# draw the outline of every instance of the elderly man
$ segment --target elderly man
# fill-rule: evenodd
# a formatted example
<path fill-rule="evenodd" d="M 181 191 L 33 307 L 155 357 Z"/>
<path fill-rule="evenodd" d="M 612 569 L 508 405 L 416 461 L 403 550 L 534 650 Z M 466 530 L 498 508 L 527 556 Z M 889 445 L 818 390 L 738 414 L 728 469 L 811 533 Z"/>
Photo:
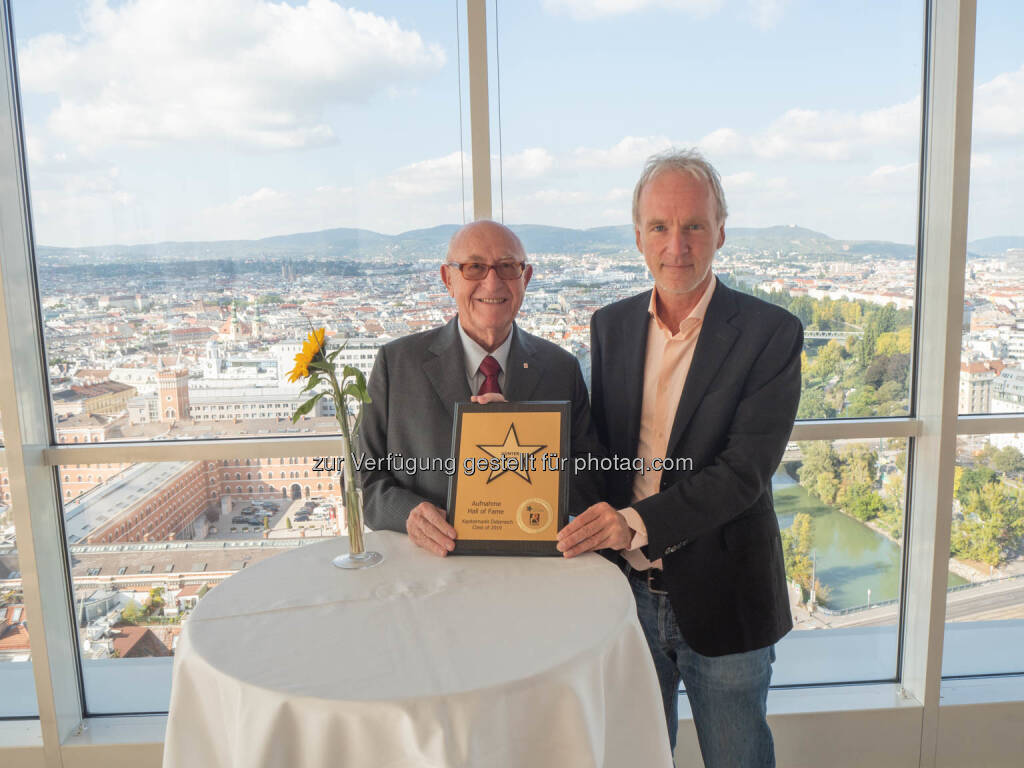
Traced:
<path fill-rule="evenodd" d="M 771 481 L 790 435 L 799 400 L 802 327 L 793 314 L 725 286 L 712 272 L 713 255 L 725 242 L 726 203 L 717 171 L 696 152 L 670 152 L 650 158 L 635 188 L 633 214 L 636 243 L 654 277 L 655 289 L 600 309 L 592 318 L 592 399 L 599 437 L 612 454 L 642 458 L 646 471 L 609 473 L 607 501 L 592 506 L 560 532 L 559 548 L 569 557 L 597 548 L 613 549 L 631 584 L 661 684 L 670 741 L 675 746 L 679 679 L 684 682 L 706 766 L 774 766 L 773 738 L 766 721 L 766 701 L 776 641 L 792 628 L 779 530 L 773 507 Z"/>
<path fill-rule="evenodd" d="M 362 448 L 367 457 L 378 458 L 400 454 L 406 459 L 450 458 L 455 401 L 567 400 L 572 403 L 571 429 L 573 454 L 602 453 L 591 420 L 586 388 L 578 363 L 572 355 L 552 343 L 523 332 L 514 322 L 533 272 L 519 238 L 505 226 L 491 221 L 478 221 L 461 228 L 450 241 L 446 262 L 441 266 L 441 278 L 456 304 L 458 315 L 442 327 L 405 337 L 385 345 L 378 353 L 368 385 L 372 403 L 367 406 L 361 433 Z M 446 521 L 445 510 L 449 477 L 439 468 L 411 472 L 383 469 L 363 470 L 366 521 L 371 528 L 406 531 L 415 544 L 441 557 L 454 548 L 455 531 Z M 600 498 L 595 477 L 574 477 L 571 487 L 571 513 L 580 511 Z"/>

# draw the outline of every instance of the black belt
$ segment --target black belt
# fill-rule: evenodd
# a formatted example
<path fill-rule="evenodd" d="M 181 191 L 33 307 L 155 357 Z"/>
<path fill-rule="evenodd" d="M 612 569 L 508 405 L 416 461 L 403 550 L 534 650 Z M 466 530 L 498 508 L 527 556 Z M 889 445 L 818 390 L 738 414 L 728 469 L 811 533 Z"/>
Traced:
<path fill-rule="evenodd" d="M 646 585 L 651 594 L 668 595 L 667 586 L 665 582 L 663 569 L 650 568 L 644 571 L 638 570 L 627 564 L 625 567 L 628 578 L 635 580 Z"/>

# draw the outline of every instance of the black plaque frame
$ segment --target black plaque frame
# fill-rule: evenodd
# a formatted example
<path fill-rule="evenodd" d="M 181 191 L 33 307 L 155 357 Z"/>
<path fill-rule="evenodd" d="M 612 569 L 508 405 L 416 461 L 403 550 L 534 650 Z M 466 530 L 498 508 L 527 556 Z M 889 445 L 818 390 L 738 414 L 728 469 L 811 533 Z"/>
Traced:
<path fill-rule="evenodd" d="M 479 404 L 470 402 L 456 402 L 452 438 L 452 456 L 455 462 L 455 472 L 450 476 L 448 494 L 446 517 L 449 524 L 454 525 L 454 505 L 463 459 L 461 449 L 462 418 L 465 413 L 496 412 L 510 413 L 525 412 L 556 412 L 560 414 L 559 455 L 572 460 L 570 453 L 570 431 L 571 405 L 569 401 L 522 401 L 524 402 Z M 540 541 L 455 539 L 455 549 L 449 554 L 486 555 L 561 556 L 554 541 Z M 569 471 L 560 471 L 557 505 L 557 530 L 561 530 L 568 523 Z"/>

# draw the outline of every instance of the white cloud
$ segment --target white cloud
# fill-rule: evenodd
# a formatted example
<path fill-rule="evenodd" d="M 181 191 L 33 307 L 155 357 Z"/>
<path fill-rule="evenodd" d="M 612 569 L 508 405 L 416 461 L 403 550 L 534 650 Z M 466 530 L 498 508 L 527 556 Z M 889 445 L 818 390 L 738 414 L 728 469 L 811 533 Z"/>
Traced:
<path fill-rule="evenodd" d="M 973 131 L 976 139 L 984 140 L 1001 139 L 1024 135 L 1024 66 L 1017 70 L 1000 74 L 989 81 L 978 86 L 975 91 Z"/>
<path fill-rule="evenodd" d="M 654 8 L 683 11 L 698 16 L 707 16 L 719 10 L 723 4 L 722 0 L 544 0 L 543 5 L 547 12 L 556 14 L 563 13 L 577 19 L 590 19 L 621 15 Z"/>
<path fill-rule="evenodd" d="M 342 7 L 332 0 L 310 0 L 296 7 L 264 0 L 145 0 L 113 6 L 106 0 L 92 0 L 83 12 L 81 35 L 45 34 L 29 39 L 19 51 L 22 86 L 29 92 L 57 93 L 58 105 L 48 119 L 51 132 L 87 148 L 127 141 L 147 142 L 217 139 L 269 150 L 320 145 L 338 138 L 322 118 L 329 104 L 364 101 L 381 90 L 434 73 L 446 62 L 441 47 L 425 43 L 417 32 L 401 28 L 396 21 Z"/>
<path fill-rule="evenodd" d="M 993 163 L 993 156 L 988 153 L 982 153 L 972 152 L 970 163 L 971 170 L 986 169 L 992 167 Z"/>
<path fill-rule="evenodd" d="M 576 165 L 583 167 L 635 166 L 637 170 L 650 155 L 669 148 L 672 144 L 668 138 L 662 136 L 648 137 L 627 136 L 609 149 L 600 149 L 580 147 L 574 151 L 573 156 Z"/>
<path fill-rule="evenodd" d="M 897 177 L 916 176 L 918 171 L 918 163 L 914 162 L 900 165 L 885 165 L 877 167 L 870 173 L 868 178 L 875 179 L 887 179 Z"/>
<path fill-rule="evenodd" d="M 539 190 L 527 196 L 523 199 L 539 202 L 546 204 L 576 204 L 589 202 L 594 198 L 591 194 L 585 191 L 577 190 L 570 190 L 562 188 L 549 188 Z"/>
<path fill-rule="evenodd" d="M 542 176 L 552 169 L 554 158 L 545 148 L 529 148 L 517 153 L 506 155 L 502 161 L 502 171 L 505 176 L 515 178 L 529 178 Z"/>
<path fill-rule="evenodd" d="M 139 214 L 139 202 L 136 194 L 124 186 L 118 166 L 98 166 L 84 171 L 76 170 L 55 175 L 51 174 L 38 174 L 33 178 L 32 201 L 32 217 L 37 241 L 42 244 L 78 244 L 146 241 L 152 239 L 146 221 Z"/>
<path fill-rule="evenodd" d="M 710 155 L 716 155 L 737 154 L 748 148 L 749 141 L 732 128 L 719 128 L 705 136 L 697 143 L 702 151 Z"/>
<path fill-rule="evenodd" d="M 900 199 L 915 198 L 914 191 L 918 185 L 920 172 L 919 163 L 915 161 L 903 164 L 887 164 L 876 167 L 867 176 L 857 177 L 852 180 L 858 189 L 875 194 L 881 193 L 888 194 Z"/>
<path fill-rule="evenodd" d="M 890 107 L 862 112 L 847 112 L 793 108 L 786 111 L 759 133 L 744 135 L 731 128 L 719 128 L 700 140 L 699 145 L 713 156 L 745 155 L 750 154 L 769 160 L 793 157 L 833 161 L 844 161 L 863 156 L 880 147 L 906 148 L 916 143 L 920 128 L 920 101 L 916 98 Z"/>
<path fill-rule="evenodd" d="M 385 182 L 388 188 L 401 195 L 413 197 L 427 195 L 432 195 L 459 188 L 463 168 L 469 173 L 469 157 L 460 152 L 453 152 L 448 155 L 417 162 L 400 168 L 388 176 Z"/>
<path fill-rule="evenodd" d="M 730 209 L 734 208 L 734 201 L 741 200 L 746 204 L 763 200 L 767 195 L 778 201 L 782 195 L 788 195 L 790 191 L 789 181 L 786 177 L 776 176 L 767 177 L 752 171 L 742 171 L 722 176 L 722 185 L 727 197 Z"/>
<path fill-rule="evenodd" d="M 774 28 L 780 20 L 789 0 L 747 0 L 747 17 L 757 27 L 766 30 Z"/>
<path fill-rule="evenodd" d="M 355 227 L 390 233 L 462 221 L 463 209 L 460 191 L 460 171 L 464 158 L 459 151 L 413 163 L 356 186 L 322 186 L 307 190 L 285 190 L 269 187 L 262 187 L 224 204 L 207 208 L 182 226 L 191 227 L 190 239 L 206 239 L 258 238 L 273 235 L 341 227 Z"/>
<path fill-rule="evenodd" d="M 757 178 L 753 172 L 747 171 L 737 173 L 724 176 L 721 178 L 723 189 L 728 190 L 736 188 L 749 186 L 755 182 Z"/>

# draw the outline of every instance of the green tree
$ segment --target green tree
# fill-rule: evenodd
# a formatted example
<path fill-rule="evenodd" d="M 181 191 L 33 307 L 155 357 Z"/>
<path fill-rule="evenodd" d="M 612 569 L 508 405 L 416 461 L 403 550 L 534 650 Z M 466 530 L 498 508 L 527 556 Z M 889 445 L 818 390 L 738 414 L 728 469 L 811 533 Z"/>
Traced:
<path fill-rule="evenodd" d="M 995 471 L 987 467 L 978 467 L 974 468 L 962 467 L 959 478 L 954 477 L 954 490 L 956 497 L 962 504 L 967 505 L 972 494 L 978 492 L 985 486 L 999 483 L 999 476 Z"/>
<path fill-rule="evenodd" d="M 819 388 L 811 388 L 803 390 L 798 410 L 797 418 L 802 419 L 822 419 L 829 418 L 829 412 L 825 404 L 824 391 Z"/>
<path fill-rule="evenodd" d="M 856 302 L 843 301 L 841 304 L 841 314 L 844 322 L 849 325 L 856 326 L 860 326 L 863 321 L 863 309 L 860 303 Z"/>
<path fill-rule="evenodd" d="M 868 485 L 860 484 L 852 484 L 843 489 L 839 501 L 845 511 L 857 519 L 865 522 L 877 518 L 886 508 L 886 504 L 879 494 Z"/>
<path fill-rule="evenodd" d="M 828 505 L 834 503 L 840 487 L 840 457 L 829 442 L 813 442 L 799 443 L 804 459 L 798 473 L 800 484 L 812 494 Z"/>
<path fill-rule="evenodd" d="M 1016 553 L 1024 536 L 1024 521 L 1020 494 L 1012 492 L 1000 483 L 986 483 L 976 490 L 969 491 L 963 504 L 963 518 L 954 521 L 951 537 L 951 553 L 955 556 L 976 560 L 996 567 Z"/>
<path fill-rule="evenodd" d="M 879 401 L 876 390 L 869 384 L 865 383 L 858 387 L 849 398 L 849 402 L 845 415 L 859 418 L 872 416 L 876 414 L 879 405 Z"/>
<path fill-rule="evenodd" d="M 135 602 L 131 600 L 122 611 L 121 616 L 122 621 L 129 623 L 134 623 L 140 620 L 144 614 L 143 609 Z"/>
<path fill-rule="evenodd" d="M 882 355 L 909 354 L 911 350 L 912 335 L 910 326 L 906 326 L 895 331 L 891 331 L 883 333 L 879 336 L 876 346 L 877 354 Z"/>
<path fill-rule="evenodd" d="M 812 555 L 812 517 L 806 513 L 797 513 L 790 528 L 781 531 L 783 553 L 787 577 L 801 587 L 805 598 L 811 590 L 814 571 Z M 822 603 L 826 602 L 829 590 L 819 580 L 814 579 L 814 589 L 817 601 Z"/>
<path fill-rule="evenodd" d="M 805 513 L 799 513 L 795 516 L 791 529 L 795 537 L 798 548 L 805 553 L 811 551 L 813 545 L 812 532 L 812 519 L 810 515 Z"/>
<path fill-rule="evenodd" d="M 788 308 L 790 312 L 797 316 L 805 328 L 811 325 L 814 317 L 815 301 L 807 296 L 798 296 L 792 300 Z"/>
<path fill-rule="evenodd" d="M 877 478 L 877 452 L 866 445 L 856 444 L 844 452 L 842 456 L 842 479 L 844 484 L 853 484 L 871 487 Z"/>
<path fill-rule="evenodd" d="M 1018 448 L 1011 446 L 1007 446 L 997 453 L 992 459 L 991 464 L 993 469 L 1006 475 L 1017 476 L 1024 474 L 1024 455 Z"/>
<path fill-rule="evenodd" d="M 838 373 L 843 360 L 843 348 L 837 340 L 832 340 L 820 349 L 808 373 L 823 380 L 827 380 Z"/>
<path fill-rule="evenodd" d="M 152 614 L 156 614 L 163 610 L 165 602 L 163 598 L 164 587 L 155 587 L 150 590 L 147 606 L 147 613 Z"/>

